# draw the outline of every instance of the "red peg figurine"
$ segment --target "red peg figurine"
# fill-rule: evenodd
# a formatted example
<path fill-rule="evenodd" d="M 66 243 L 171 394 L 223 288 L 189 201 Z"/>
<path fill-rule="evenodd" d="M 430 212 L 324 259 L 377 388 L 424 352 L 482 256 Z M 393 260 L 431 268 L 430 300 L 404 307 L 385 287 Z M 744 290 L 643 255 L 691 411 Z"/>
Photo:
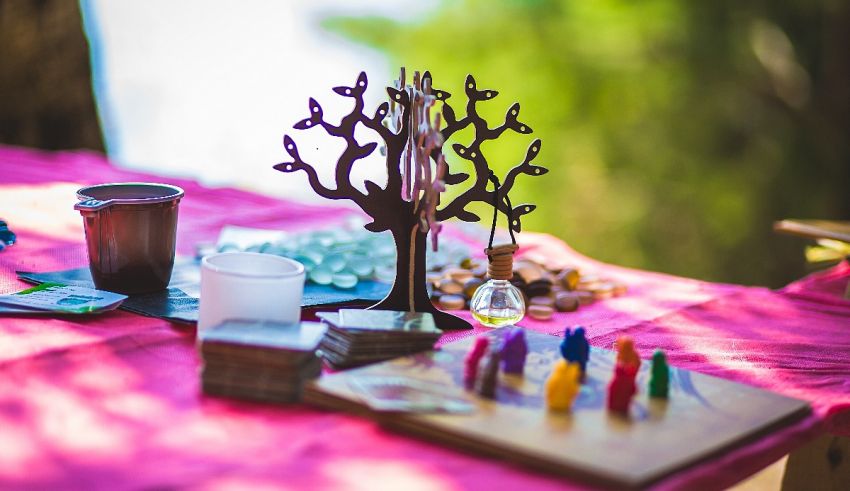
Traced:
<path fill-rule="evenodd" d="M 475 339 L 474 343 L 464 360 L 464 382 L 466 387 L 471 389 L 475 384 L 478 372 L 480 361 L 486 353 L 489 346 L 489 339 L 485 336 L 480 336 Z"/>
<path fill-rule="evenodd" d="M 635 380 L 637 372 L 637 368 L 635 365 L 623 364 L 618 363 L 615 369 L 615 374 L 608 388 L 608 407 L 609 411 L 618 413 L 626 416 L 628 415 L 630 403 L 637 390 Z"/>

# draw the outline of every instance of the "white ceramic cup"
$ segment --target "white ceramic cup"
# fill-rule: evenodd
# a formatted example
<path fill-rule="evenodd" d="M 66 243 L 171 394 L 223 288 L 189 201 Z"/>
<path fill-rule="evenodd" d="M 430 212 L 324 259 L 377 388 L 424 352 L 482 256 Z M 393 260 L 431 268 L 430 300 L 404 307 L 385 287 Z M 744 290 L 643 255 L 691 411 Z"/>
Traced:
<path fill-rule="evenodd" d="M 228 319 L 246 319 L 269 320 L 291 323 L 300 322 L 300 311 L 305 280 L 305 270 L 302 264 L 293 260 L 274 255 L 245 252 L 229 252 L 205 256 L 201 262 L 201 280 L 198 331 L 217 325 Z"/>

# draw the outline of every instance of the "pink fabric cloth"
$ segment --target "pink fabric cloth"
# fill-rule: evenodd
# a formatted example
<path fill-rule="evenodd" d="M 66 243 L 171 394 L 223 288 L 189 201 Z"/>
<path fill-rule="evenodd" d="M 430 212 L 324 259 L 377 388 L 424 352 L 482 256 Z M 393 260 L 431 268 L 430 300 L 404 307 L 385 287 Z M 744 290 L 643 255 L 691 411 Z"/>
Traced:
<path fill-rule="evenodd" d="M 206 397 L 199 392 L 193 329 L 120 311 L 94 317 L 41 318 L 3 317 L 0 326 L 0 489 L 45 487 L 102 489 L 159 487 L 295 489 L 568 489 L 582 486 L 503 462 L 479 457 L 390 433 L 364 419 L 297 406 L 279 407 Z M 547 322 L 524 321 L 526 328 L 559 335 L 565 325 L 584 324 L 593 345 L 608 347 L 620 332 L 632 335 L 644 358 L 656 347 L 666 348 L 671 364 L 811 400 L 815 413 L 804 421 L 675 474 L 655 487 L 667 489 L 719 488 L 734 483 L 782 456 L 824 428 L 850 436 L 850 336 L 850 303 L 839 298 L 850 275 L 848 264 L 801 280 L 780 291 L 715 284 L 610 266 L 584 257 L 550 236 L 522 233 L 522 254 L 541 256 L 619 279 L 629 285 L 628 295 L 601 302 Z M 155 177 L 110 166 L 101 156 L 89 153 L 49 153 L 0 146 L 0 214 L 18 234 L 20 242 L 0 254 L 0 294 L 27 287 L 15 278 L 14 270 L 46 271 L 86 265 L 80 216 L 71 209 L 74 189 L 82 185 L 107 181 L 166 180 L 187 190 L 181 206 L 178 249 L 188 255 L 197 241 L 214 240 L 223 224 L 289 229 L 331 223 L 352 212 L 345 209 L 300 205 L 227 188 L 210 189 L 187 180 Z M 442 343 L 476 334 L 478 330 L 445 334 Z M 270 169 L 269 178 L 284 178 Z"/>

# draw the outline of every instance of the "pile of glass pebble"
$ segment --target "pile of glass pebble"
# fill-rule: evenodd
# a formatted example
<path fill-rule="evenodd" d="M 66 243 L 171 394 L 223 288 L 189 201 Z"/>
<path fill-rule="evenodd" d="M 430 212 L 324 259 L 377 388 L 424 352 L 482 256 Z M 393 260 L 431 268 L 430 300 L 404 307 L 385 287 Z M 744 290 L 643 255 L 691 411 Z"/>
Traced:
<path fill-rule="evenodd" d="M 376 281 L 390 284 L 395 280 L 396 247 L 391 234 L 370 232 L 359 226 L 352 225 L 330 229 L 315 230 L 294 234 L 287 234 L 286 238 L 275 242 L 266 242 L 241 248 L 231 243 L 219 244 L 217 252 L 243 251 L 273 254 L 293 259 L 304 265 L 309 283 L 321 285 L 330 285 L 339 289 L 354 289 L 360 281 Z M 441 236 L 438 251 L 433 251 L 429 245 L 426 255 L 427 269 L 440 268 L 449 262 L 450 258 L 466 257 L 470 254 L 468 245 Z"/>

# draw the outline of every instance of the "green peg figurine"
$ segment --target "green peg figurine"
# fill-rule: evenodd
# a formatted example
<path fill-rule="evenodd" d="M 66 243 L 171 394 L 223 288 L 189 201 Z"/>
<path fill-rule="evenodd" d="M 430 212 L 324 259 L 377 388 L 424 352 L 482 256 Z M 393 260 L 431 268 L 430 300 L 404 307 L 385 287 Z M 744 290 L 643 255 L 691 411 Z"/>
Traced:
<path fill-rule="evenodd" d="M 651 374 L 649 384 L 649 396 L 653 398 L 668 398 L 669 388 L 669 367 L 664 352 L 660 350 L 656 350 L 653 355 L 651 365 Z"/>

